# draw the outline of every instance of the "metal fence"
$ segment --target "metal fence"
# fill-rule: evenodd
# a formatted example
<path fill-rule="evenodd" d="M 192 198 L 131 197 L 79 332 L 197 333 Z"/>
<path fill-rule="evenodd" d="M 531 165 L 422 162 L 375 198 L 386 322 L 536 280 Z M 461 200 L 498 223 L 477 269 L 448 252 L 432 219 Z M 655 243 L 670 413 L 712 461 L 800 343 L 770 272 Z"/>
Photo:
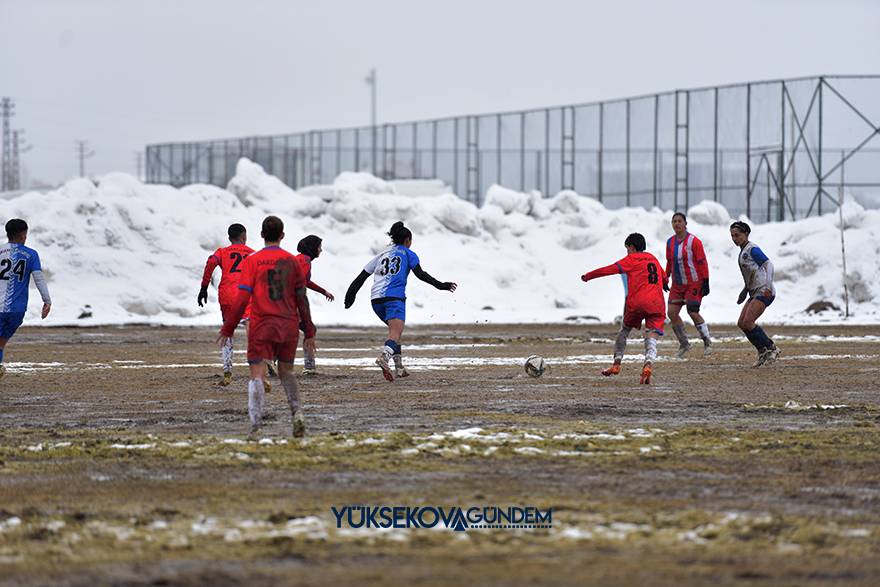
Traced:
<path fill-rule="evenodd" d="M 146 150 L 148 182 L 173 184 L 208 183 L 225 187 L 241 157 L 248 157 L 292 187 L 329 182 L 342 171 L 367 171 L 385 179 L 440 178 L 462 197 L 479 204 L 487 188 L 495 183 L 518 190 L 538 190 L 548 196 L 566 188 L 597 199 L 609 207 L 638 206 L 683 209 L 705 199 L 721 202 L 735 215 L 743 213 L 758 221 L 803 217 L 836 207 L 838 186 L 880 193 L 880 147 L 880 116 L 880 75 L 811 77 L 682 90 L 594 103 L 353 128 L 193 142 L 150 145 Z"/>

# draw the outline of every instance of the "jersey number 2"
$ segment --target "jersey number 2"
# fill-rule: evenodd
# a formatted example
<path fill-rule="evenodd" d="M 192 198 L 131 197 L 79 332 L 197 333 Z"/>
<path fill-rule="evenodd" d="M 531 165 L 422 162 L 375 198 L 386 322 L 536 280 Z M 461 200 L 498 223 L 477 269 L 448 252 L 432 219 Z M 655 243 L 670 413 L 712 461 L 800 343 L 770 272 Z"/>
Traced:
<path fill-rule="evenodd" d="M 230 258 L 233 259 L 233 264 L 228 272 L 232 273 L 240 272 L 242 271 L 238 268 L 244 257 L 240 253 L 234 252 L 230 252 Z"/>
<path fill-rule="evenodd" d="M 11 259 L 2 259 L 0 262 L 0 279 L 9 281 L 10 277 L 8 274 L 10 270 L 16 275 L 19 282 L 23 282 L 24 278 L 25 260 L 18 260 L 13 268 Z"/>

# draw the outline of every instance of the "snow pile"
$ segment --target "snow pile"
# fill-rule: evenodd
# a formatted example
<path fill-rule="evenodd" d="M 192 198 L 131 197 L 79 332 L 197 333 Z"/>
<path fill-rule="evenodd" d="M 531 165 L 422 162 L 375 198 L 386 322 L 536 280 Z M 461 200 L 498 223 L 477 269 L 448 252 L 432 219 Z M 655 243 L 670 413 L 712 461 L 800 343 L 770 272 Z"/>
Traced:
<path fill-rule="evenodd" d="M 313 293 L 310 297 L 318 324 L 379 324 L 369 305 L 369 283 L 362 289 L 355 307 L 344 311 L 341 301 L 347 287 L 366 262 L 388 244 L 387 230 L 394 221 L 403 219 L 415 234 L 413 246 L 426 270 L 439 279 L 457 281 L 461 287 L 454 294 L 438 291 L 411 276 L 407 319 L 413 323 L 459 323 L 561 321 L 574 316 L 593 316 L 608 322 L 621 313 L 624 295 L 620 278 L 611 277 L 584 284 L 578 279 L 585 271 L 614 262 L 626 254 L 622 242 L 631 231 L 643 232 L 653 253 L 664 263 L 664 243 L 671 233 L 669 212 L 636 208 L 608 210 L 596 201 L 567 190 L 549 198 L 492 186 L 481 209 L 449 193 L 412 197 L 399 193 L 396 185 L 362 173 L 344 173 L 330 186 L 314 186 L 294 191 L 244 158 L 227 189 L 197 184 L 180 189 L 159 185 L 143 185 L 131 176 L 115 173 L 102 177 L 97 185 L 81 178 L 45 194 L 31 192 L 0 202 L 0 220 L 22 216 L 31 226 L 28 244 L 40 252 L 54 301 L 52 316 L 41 324 L 99 324 L 137 322 L 172 324 L 219 324 L 220 318 L 213 287 L 208 307 L 199 309 L 195 301 L 205 260 L 215 248 L 225 245 L 227 225 L 237 221 L 249 228 L 249 245 L 259 248 L 261 218 L 270 213 L 281 216 L 286 225 L 284 246 L 293 251 L 300 237 L 312 233 L 324 237 L 324 254 L 313 265 L 313 279 L 338 297 L 334 304 Z M 775 262 L 778 298 L 766 315 L 769 321 L 807 322 L 840 320 L 836 311 L 807 316 L 802 310 L 815 301 L 826 300 L 844 307 L 837 211 L 821 217 L 753 226 L 752 238 Z M 730 216 L 717 202 L 701 202 L 689 211 L 689 229 L 703 240 L 709 257 L 712 293 L 704 302 L 703 315 L 711 322 L 735 322 L 740 309 L 734 302 L 743 284 L 728 231 Z M 880 322 L 880 211 L 867 211 L 852 200 L 844 206 L 851 308 L 856 322 Z M 27 324 L 38 324 L 39 298 L 34 289 Z M 92 317 L 77 319 L 86 303 L 91 306 Z"/>

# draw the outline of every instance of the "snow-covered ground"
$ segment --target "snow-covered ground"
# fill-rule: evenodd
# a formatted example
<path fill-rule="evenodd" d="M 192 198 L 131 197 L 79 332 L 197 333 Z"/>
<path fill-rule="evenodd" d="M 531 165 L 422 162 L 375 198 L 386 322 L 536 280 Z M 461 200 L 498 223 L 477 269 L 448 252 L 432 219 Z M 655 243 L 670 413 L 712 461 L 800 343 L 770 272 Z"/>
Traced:
<path fill-rule="evenodd" d="M 324 238 L 324 254 L 313 264 L 313 279 L 338 297 L 332 304 L 312 292 L 310 299 L 317 324 L 379 324 L 369 305 L 369 283 L 364 286 L 353 309 L 343 310 L 344 291 L 366 262 L 388 243 L 387 230 L 394 221 L 403 219 L 415 234 L 413 246 L 426 270 L 439 279 L 456 281 L 460 287 L 454 294 L 438 291 L 411 276 L 408 288 L 409 323 L 556 322 L 575 316 L 592 316 L 607 322 L 622 312 L 623 290 L 620 278 L 610 277 L 584 284 L 578 278 L 584 272 L 625 256 L 623 242 L 628 232 L 643 232 L 650 251 L 663 261 L 665 240 L 671 235 L 669 211 L 634 208 L 608 210 L 595 200 L 567 191 L 548 198 L 492 186 L 481 209 L 451 194 L 408 196 L 405 183 L 393 185 L 364 173 L 344 173 L 331 185 L 309 187 L 294 191 L 244 158 L 226 190 L 205 184 L 178 188 L 142 184 L 132 176 L 116 173 L 103 176 L 97 184 L 80 178 L 48 193 L 29 192 L 0 202 L 0 221 L 22 216 L 31 226 L 28 243 L 40 253 L 54 302 L 50 318 L 39 321 L 39 296 L 33 288 L 26 325 L 144 323 L 217 325 L 221 319 L 213 287 L 208 308 L 198 308 L 196 297 L 205 260 L 216 247 L 227 244 L 226 228 L 235 221 L 249 228 L 249 245 L 260 248 L 260 220 L 271 212 L 286 222 L 285 247 L 293 251 L 299 238 L 312 232 Z M 838 212 L 825 216 L 779 223 L 753 224 L 752 238 L 776 264 L 777 302 L 766 312 L 767 321 L 797 323 L 842 321 L 842 313 L 804 314 L 805 307 L 822 299 L 844 307 Z M 880 210 L 866 210 L 851 200 L 844 205 L 852 323 L 880 323 Z M 730 216 L 720 205 L 704 201 L 688 210 L 689 229 L 703 240 L 711 267 L 711 295 L 704 301 L 703 314 L 711 322 L 735 322 L 739 308 L 734 301 L 743 284 L 728 231 Z M 92 318 L 77 319 L 86 303 L 91 306 Z"/>

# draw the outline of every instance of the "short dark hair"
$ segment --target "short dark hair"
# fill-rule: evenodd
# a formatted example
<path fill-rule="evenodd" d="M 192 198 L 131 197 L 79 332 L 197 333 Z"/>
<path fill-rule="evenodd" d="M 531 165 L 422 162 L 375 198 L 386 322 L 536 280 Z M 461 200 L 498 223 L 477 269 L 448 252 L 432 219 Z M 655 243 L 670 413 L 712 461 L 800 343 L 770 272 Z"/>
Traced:
<path fill-rule="evenodd" d="M 318 249 L 321 245 L 322 239 L 316 235 L 308 235 L 299 241 L 297 247 L 297 251 L 307 255 L 313 259 L 318 256 Z"/>
<path fill-rule="evenodd" d="M 8 239 L 13 239 L 17 237 L 22 233 L 28 230 L 28 226 L 25 220 L 14 218 L 7 221 L 5 227 Z"/>
<path fill-rule="evenodd" d="M 632 246 L 639 252 L 644 252 L 646 248 L 646 242 L 644 236 L 639 233 L 632 233 L 625 239 L 625 246 Z"/>
<path fill-rule="evenodd" d="M 263 220 L 261 234 L 264 239 L 269 242 L 276 242 L 280 240 L 284 230 L 284 225 L 282 220 L 276 216 L 269 215 Z"/>
<path fill-rule="evenodd" d="M 228 228 L 228 236 L 230 240 L 238 239 L 242 234 L 246 233 L 246 229 L 243 225 L 238 223 L 233 223 Z"/>
<path fill-rule="evenodd" d="M 406 240 L 412 238 L 412 234 L 410 230 L 404 226 L 403 221 L 395 222 L 387 234 L 391 237 L 393 244 L 402 245 Z"/>
<path fill-rule="evenodd" d="M 672 216 L 672 220 L 674 220 L 676 216 L 681 216 L 681 217 L 687 224 L 687 218 L 685 214 L 679 211 L 676 211 Z"/>
<path fill-rule="evenodd" d="M 751 230 L 750 226 L 746 223 L 742 221 L 737 221 L 732 223 L 730 227 L 730 231 L 735 229 L 746 234 L 750 234 Z"/>

